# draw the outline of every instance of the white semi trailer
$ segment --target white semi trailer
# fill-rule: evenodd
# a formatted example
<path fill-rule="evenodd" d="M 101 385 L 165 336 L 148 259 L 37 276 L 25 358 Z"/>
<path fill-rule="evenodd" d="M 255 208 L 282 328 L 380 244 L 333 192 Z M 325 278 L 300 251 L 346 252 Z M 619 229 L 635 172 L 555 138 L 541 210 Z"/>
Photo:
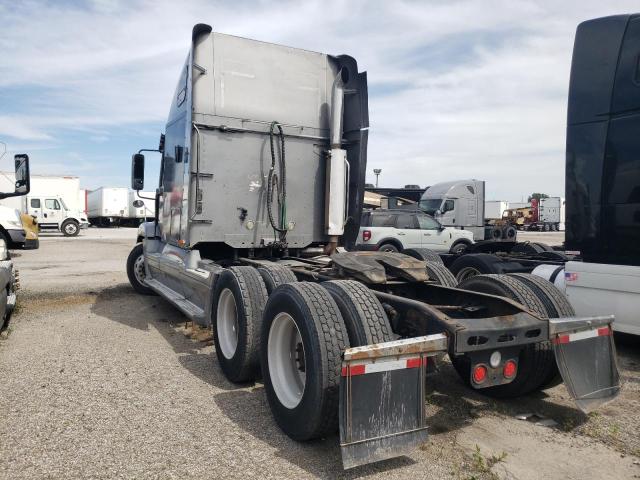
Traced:
<path fill-rule="evenodd" d="M 119 225 L 129 214 L 129 190 L 126 188 L 117 188 L 100 187 L 87 193 L 87 213 L 89 221 L 92 225 L 101 226 Z"/>
<path fill-rule="evenodd" d="M 367 77 L 347 54 L 334 56 L 215 33 L 203 23 L 193 28 L 191 47 L 179 79 L 160 146 L 162 161 L 155 219 L 140 226 L 138 240 L 126 262 L 131 286 L 141 294 L 159 294 L 192 320 L 213 329 L 217 365 L 232 383 L 261 379 L 273 417 L 286 434 L 299 441 L 322 437 L 338 429 L 344 468 L 401 455 L 426 439 L 425 374 L 437 355 L 448 354 L 461 378 L 471 388 L 496 397 L 518 396 L 550 386 L 561 376 L 578 406 L 587 412 L 616 396 L 620 388 L 610 331 L 611 316 L 576 318 L 567 300 L 539 277 L 478 276 L 459 286 L 439 260 L 416 248 L 412 256 L 387 252 L 351 252 L 359 229 L 364 191 L 368 127 Z M 132 189 L 144 190 L 144 157 L 140 150 L 132 159 Z"/>
<path fill-rule="evenodd" d="M 137 192 L 130 190 L 128 194 L 128 206 L 129 208 L 127 218 L 130 223 L 138 224 L 144 220 L 150 220 L 155 218 L 155 192 L 148 191 L 146 192 Z"/>
<path fill-rule="evenodd" d="M 490 219 L 497 220 L 502 219 L 504 212 L 509 209 L 509 203 L 506 201 L 485 201 L 485 219 Z"/>

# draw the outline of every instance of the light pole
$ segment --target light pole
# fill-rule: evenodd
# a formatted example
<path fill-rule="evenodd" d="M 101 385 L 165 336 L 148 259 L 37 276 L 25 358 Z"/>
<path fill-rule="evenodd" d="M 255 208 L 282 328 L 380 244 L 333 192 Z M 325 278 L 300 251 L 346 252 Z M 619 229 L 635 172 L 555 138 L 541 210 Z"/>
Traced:
<path fill-rule="evenodd" d="M 379 169 L 373 169 L 373 171 L 376 177 L 376 188 L 378 188 L 378 180 L 380 173 L 381 175 L 382 169 L 377 168 Z"/>

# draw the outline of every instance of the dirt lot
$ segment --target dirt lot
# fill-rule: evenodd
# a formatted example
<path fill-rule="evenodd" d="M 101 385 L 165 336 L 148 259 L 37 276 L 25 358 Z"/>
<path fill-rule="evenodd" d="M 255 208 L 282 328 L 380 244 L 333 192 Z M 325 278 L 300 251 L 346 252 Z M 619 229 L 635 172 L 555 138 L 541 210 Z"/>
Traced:
<path fill-rule="evenodd" d="M 7 338 L 0 340 L 0 479 L 71 478 L 395 478 L 623 479 L 640 477 L 640 342 L 625 338 L 619 342 L 619 363 L 625 387 L 620 398 L 589 417 L 575 409 L 562 385 L 543 393 L 512 401 L 494 401 L 466 389 L 448 364 L 428 380 L 428 403 L 431 439 L 409 456 L 342 473 L 337 436 L 302 445 L 285 437 L 272 420 L 261 384 L 237 386 L 226 381 L 218 367 L 210 343 L 188 337 L 184 317 L 159 297 L 139 297 L 129 286 L 123 265 L 136 236 L 134 229 L 91 230 L 69 240 L 52 234 L 42 238 L 40 250 L 20 252 L 14 257 L 22 278 L 19 305 Z M 535 413 L 558 423 L 550 427 L 516 419 L 516 414 Z"/>

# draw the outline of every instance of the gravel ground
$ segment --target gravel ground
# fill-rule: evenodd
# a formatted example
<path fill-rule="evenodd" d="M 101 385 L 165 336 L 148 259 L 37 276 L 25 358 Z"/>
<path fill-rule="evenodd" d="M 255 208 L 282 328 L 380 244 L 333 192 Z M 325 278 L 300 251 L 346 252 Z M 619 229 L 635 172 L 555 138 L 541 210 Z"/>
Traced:
<path fill-rule="evenodd" d="M 54 234 L 43 234 L 40 250 L 18 252 L 14 259 L 21 273 L 20 303 L 7 339 L 0 340 L 0 479 L 65 478 L 322 478 L 550 478 L 640 478 L 640 342 L 625 337 L 619 347 L 619 362 L 626 388 L 620 398 L 589 417 L 574 409 L 563 386 L 532 396 L 507 402 L 493 401 L 464 388 L 448 363 L 428 381 L 428 408 L 431 438 L 410 456 L 342 472 L 337 436 L 302 445 L 287 438 L 273 423 L 261 384 L 237 386 L 226 381 L 216 363 L 215 355 L 205 333 L 188 329 L 184 317 L 161 298 L 136 295 L 127 283 L 124 264 L 135 238 L 135 229 L 90 230 L 71 240 Z M 515 419 L 516 413 L 534 412 L 558 422 L 551 428 Z"/>

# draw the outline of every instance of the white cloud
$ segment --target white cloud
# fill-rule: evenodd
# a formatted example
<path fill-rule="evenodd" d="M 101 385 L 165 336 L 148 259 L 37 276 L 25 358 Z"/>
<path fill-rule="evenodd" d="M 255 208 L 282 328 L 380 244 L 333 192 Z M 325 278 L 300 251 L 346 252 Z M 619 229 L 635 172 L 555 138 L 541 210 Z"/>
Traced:
<path fill-rule="evenodd" d="M 192 24 L 208 22 L 218 31 L 330 53 L 347 53 L 357 58 L 361 69 L 369 71 L 371 128 L 368 168 L 382 167 L 381 183 L 394 186 L 410 183 L 430 184 L 438 181 L 469 176 L 486 179 L 489 197 L 514 199 L 537 189 L 559 195 L 563 189 L 566 98 L 573 34 L 581 20 L 636 9 L 636 2 L 621 0 L 611 7 L 611 2 L 581 1 L 553 2 L 504 0 L 439 2 L 389 1 L 219 2 L 196 0 L 188 2 L 95 0 L 83 6 L 50 2 L 27 1 L 0 4 L 3 27 L 0 33 L 0 93 L 4 89 L 29 89 L 38 95 L 15 99 L 9 111 L 0 104 L 0 135 L 22 140 L 48 142 L 66 132 L 86 132 L 88 143 L 114 137 L 112 129 L 163 123 L 179 71 L 188 48 Z M 110 174 L 108 160 L 91 172 Z"/>

